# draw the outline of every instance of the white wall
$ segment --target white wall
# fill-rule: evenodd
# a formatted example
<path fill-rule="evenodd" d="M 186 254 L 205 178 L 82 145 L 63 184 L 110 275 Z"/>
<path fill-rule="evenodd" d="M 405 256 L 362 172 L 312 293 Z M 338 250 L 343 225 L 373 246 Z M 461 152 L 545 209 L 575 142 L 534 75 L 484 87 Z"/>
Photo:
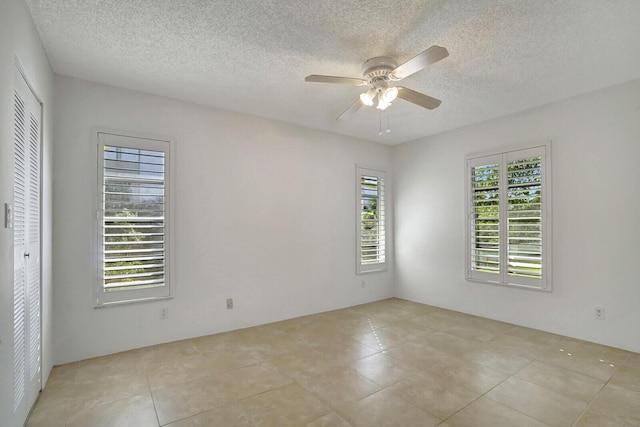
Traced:
<path fill-rule="evenodd" d="M 356 163 L 390 168 L 391 147 L 234 113 L 199 106 L 61 76 L 55 76 L 56 148 L 54 155 L 54 276 L 56 316 L 54 330 L 56 364 L 148 345 L 264 323 L 381 299 L 392 295 L 393 271 L 356 277 L 355 253 Z M 93 308 L 92 289 L 96 284 L 94 217 L 92 206 L 96 189 L 95 139 L 90 131 L 94 125 L 176 139 L 175 256 L 175 299 L 168 301 L 136 304 L 97 309 Z M 169 319 L 159 320 L 160 307 L 169 307 Z M 232 296 L 236 308 L 226 311 L 225 299 Z M 363 290 L 359 280 L 367 280 Z"/>
<path fill-rule="evenodd" d="M 452 131 L 395 147 L 393 164 L 395 185 L 396 295 L 400 297 L 640 352 L 638 328 L 640 324 L 640 281 L 635 271 L 640 255 L 640 80 L 524 112 Z M 510 288 L 465 281 L 465 155 L 513 145 L 543 142 L 552 140 L 553 204 L 553 293 L 548 293 Z M 605 307 L 607 320 L 595 320 L 594 307 Z"/>
<path fill-rule="evenodd" d="M 53 129 L 52 114 L 53 74 L 37 32 L 26 5 L 23 0 L 1 0 L 0 5 L 0 205 L 2 212 L 0 223 L 0 379 L 0 412 L 2 419 L 0 423 L 17 424 L 21 420 L 11 420 L 12 408 L 13 364 L 12 360 L 13 314 L 13 231 L 4 228 L 4 203 L 13 203 L 13 165 L 14 99 L 13 94 L 14 80 L 14 61 L 17 56 L 28 74 L 29 81 L 44 104 L 42 167 L 43 171 L 42 180 L 43 209 L 42 222 L 42 310 L 42 357 L 43 377 L 45 381 L 53 365 L 52 343 L 51 233 L 51 158 Z"/>

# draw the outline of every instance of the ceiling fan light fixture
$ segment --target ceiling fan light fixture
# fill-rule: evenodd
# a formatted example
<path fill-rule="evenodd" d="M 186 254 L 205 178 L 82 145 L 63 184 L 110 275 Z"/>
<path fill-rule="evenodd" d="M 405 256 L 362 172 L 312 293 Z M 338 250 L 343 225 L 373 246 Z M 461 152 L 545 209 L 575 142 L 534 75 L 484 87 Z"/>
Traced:
<path fill-rule="evenodd" d="M 367 92 L 360 94 L 360 99 L 363 104 L 369 106 L 373 106 L 376 93 L 376 89 L 369 89 Z"/>
<path fill-rule="evenodd" d="M 378 98 L 378 105 L 375 107 L 380 110 L 384 110 L 390 106 L 391 104 L 388 102 L 384 100 L 384 96 L 383 95 L 379 95 Z"/>
<path fill-rule="evenodd" d="M 403 79 L 449 56 L 448 50 L 435 44 L 402 64 L 398 66 L 394 59 L 389 57 L 378 57 L 370 58 L 362 64 L 362 78 L 344 77 L 325 75 L 310 75 L 305 77 L 305 81 L 360 86 L 369 86 L 369 90 L 362 94 L 339 116 L 337 120 L 346 120 L 363 105 L 372 106 L 377 102 L 376 108 L 380 110 L 386 110 L 397 97 L 421 107 L 431 110 L 442 104 L 440 100 L 402 86 L 388 87 L 389 84 Z"/>
<path fill-rule="evenodd" d="M 398 94 L 398 88 L 396 87 L 389 87 L 382 92 L 381 97 L 385 102 L 389 104 L 395 100 Z"/>

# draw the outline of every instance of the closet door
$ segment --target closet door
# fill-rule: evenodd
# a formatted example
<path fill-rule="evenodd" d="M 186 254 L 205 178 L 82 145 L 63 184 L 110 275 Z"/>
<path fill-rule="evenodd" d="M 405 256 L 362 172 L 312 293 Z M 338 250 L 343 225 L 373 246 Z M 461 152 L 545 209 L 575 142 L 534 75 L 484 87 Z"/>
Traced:
<path fill-rule="evenodd" d="M 40 227 L 41 195 L 40 189 L 41 155 L 41 106 L 20 73 L 16 71 L 14 82 L 14 182 L 13 209 L 14 257 L 14 291 L 13 384 L 13 399 L 14 419 L 17 426 L 23 424 L 41 388 L 41 328 L 40 279 L 41 261 Z"/>

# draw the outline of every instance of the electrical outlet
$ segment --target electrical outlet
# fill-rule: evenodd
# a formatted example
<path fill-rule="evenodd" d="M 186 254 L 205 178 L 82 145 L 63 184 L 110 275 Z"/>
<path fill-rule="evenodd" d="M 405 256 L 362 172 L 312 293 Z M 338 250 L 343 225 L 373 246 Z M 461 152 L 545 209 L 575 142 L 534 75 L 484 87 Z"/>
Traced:
<path fill-rule="evenodd" d="M 161 308 L 160 313 L 160 319 L 162 319 L 163 320 L 168 318 L 168 308 Z"/>
<path fill-rule="evenodd" d="M 605 320 L 605 309 L 600 307 L 596 307 L 595 310 L 595 315 L 596 319 L 601 320 Z"/>
<path fill-rule="evenodd" d="M 233 309 L 233 300 L 232 298 L 228 298 L 226 301 L 227 307 L 227 309 Z"/>
<path fill-rule="evenodd" d="M 367 281 L 363 280 L 361 282 L 361 288 L 365 288 L 366 286 L 366 282 Z"/>

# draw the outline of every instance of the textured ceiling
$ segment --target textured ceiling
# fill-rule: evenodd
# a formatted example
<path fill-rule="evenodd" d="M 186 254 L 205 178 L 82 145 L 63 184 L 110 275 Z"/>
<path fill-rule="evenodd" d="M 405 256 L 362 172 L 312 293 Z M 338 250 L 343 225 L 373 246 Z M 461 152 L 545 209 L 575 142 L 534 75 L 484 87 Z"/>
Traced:
<path fill-rule="evenodd" d="M 27 0 L 55 73 L 75 77 L 390 144 L 404 142 L 635 79 L 640 78 L 640 0 L 316 0 L 208 0 Z M 380 114 L 374 107 L 363 107 L 347 122 L 334 120 L 364 91 L 360 87 L 304 82 L 304 76 L 315 73 L 361 78 L 361 64 L 373 56 L 390 56 L 402 63 L 435 43 L 448 49 L 449 57 L 403 80 L 401 84 L 443 100 L 440 108 L 430 111 L 398 99 L 382 116 L 385 128 L 388 117 L 391 132 L 378 137 Z"/>

